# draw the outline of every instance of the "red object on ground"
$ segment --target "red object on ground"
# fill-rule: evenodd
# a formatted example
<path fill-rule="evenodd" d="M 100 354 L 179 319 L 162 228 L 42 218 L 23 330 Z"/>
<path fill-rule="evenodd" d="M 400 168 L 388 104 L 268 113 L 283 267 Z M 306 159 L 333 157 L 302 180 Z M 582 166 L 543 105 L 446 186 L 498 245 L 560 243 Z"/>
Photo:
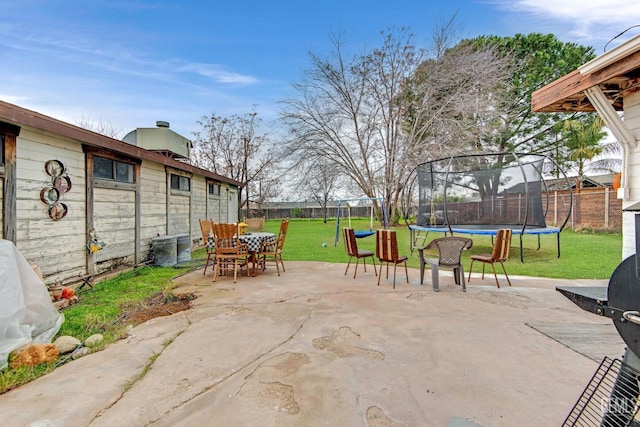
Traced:
<path fill-rule="evenodd" d="M 66 288 L 63 288 L 61 296 L 62 299 L 69 299 L 75 295 L 75 291 L 74 289 L 69 287 L 64 287 Z"/>

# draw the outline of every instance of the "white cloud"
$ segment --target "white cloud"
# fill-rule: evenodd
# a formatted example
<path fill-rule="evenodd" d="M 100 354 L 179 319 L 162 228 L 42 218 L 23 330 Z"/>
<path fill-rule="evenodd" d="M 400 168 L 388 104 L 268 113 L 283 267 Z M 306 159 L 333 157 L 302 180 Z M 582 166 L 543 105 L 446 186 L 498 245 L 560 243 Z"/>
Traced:
<path fill-rule="evenodd" d="M 612 41 L 608 49 L 640 33 L 640 27 L 629 28 L 640 24 L 640 8 L 637 0 L 567 0 L 563 1 L 555 0 L 489 0 L 489 2 L 498 5 L 502 8 L 526 16 L 544 26 L 553 26 L 557 35 L 565 33 L 577 41 L 591 44 L 597 48 L 604 48 L 605 43 Z M 624 35 L 613 41 L 616 36 L 627 29 L 630 29 Z"/>
<path fill-rule="evenodd" d="M 202 76 L 213 79 L 215 81 L 221 83 L 230 83 L 249 84 L 256 83 L 260 80 L 254 77 L 225 71 L 221 66 L 217 65 L 197 63 L 192 63 L 184 65 L 180 69 L 180 71 L 187 72 L 193 72 Z"/>

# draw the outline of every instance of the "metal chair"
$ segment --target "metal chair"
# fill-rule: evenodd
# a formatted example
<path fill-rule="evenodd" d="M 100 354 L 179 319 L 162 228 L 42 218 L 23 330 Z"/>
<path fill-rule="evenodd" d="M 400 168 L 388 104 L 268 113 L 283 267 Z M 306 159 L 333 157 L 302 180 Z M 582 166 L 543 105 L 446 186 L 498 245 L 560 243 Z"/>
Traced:
<path fill-rule="evenodd" d="M 199 220 L 203 241 L 203 243 L 205 246 L 207 257 L 204 268 L 203 275 L 206 274 L 207 266 L 211 263 L 215 266 L 215 245 L 213 241 L 213 230 L 214 220 Z"/>
<path fill-rule="evenodd" d="M 344 227 L 343 232 L 345 248 L 346 252 L 349 256 L 349 261 L 344 274 L 346 275 L 353 257 L 355 257 L 356 261 L 354 273 L 354 280 L 356 277 L 359 260 L 362 257 L 365 273 L 366 271 L 366 258 L 371 256 L 375 275 L 377 276 L 374 253 L 373 251 L 358 248 L 355 235 L 354 228 Z"/>
<path fill-rule="evenodd" d="M 485 266 L 487 264 L 491 264 L 498 289 L 500 287 L 494 264 L 497 262 L 501 264 L 509 286 L 511 286 L 510 280 L 504 267 L 504 263 L 509 257 L 512 235 L 512 229 L 499 229 L 497 232 L 492 252 L 491 254 L 477 254 L 471 256 L 471 262 L 469 274 L 469 280 L 470 282 L 473 263 L 476 261 L 483 263 L 482 268 L 482 280 L 484 280 Z"/>
<path fill-rule="evenodd" d="M 393 287 L 395 290 L 396 274 L 396 268 L 399 263 L 404 263 L 407 283 L 409 283 L 407 265 L 407 256 L 403 256 L 398 254 L 397 238 L 395 230 L 376 230 L 376 255 L 380 261 L 381 269 L 381 273 L 378 277 L 378 287 L 380 284 L 380 279 L 382 275 L 382 264 L 386 262 L 386 277 L 388 280 L 389 267 L 389 263 L 394 263 L 394 270 Z"/>
<path fill-rule="evenodd" d="M 432 285 L 435 292 L 439 291 L 439 268 L 447 268 L 453 270 L 455 283 L 458 285 L 462 284 L 463 291 L 466 291 L 466 286 L 461 258 L 462 251 L 472 247 L 473 241 L 467 238 L 449 236 L 432 240 L 426 247 L 418 249 L 420 258 L 420 270 L 421 272 L 420 283 L 423 284 L 425 266 L 429 263 L 432 273 Z M 436 248 L 438 250 L 439 258 L 425 258 L 423 251 Z"/>

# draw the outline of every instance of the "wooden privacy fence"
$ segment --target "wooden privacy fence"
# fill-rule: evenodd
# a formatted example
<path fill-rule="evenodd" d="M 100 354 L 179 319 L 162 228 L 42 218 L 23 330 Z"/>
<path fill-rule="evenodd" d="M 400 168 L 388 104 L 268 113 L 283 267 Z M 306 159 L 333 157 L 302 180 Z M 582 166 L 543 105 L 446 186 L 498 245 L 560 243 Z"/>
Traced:
<path fill-rule="evenodd" d="M 578 190 L 573 190 L 573 209 L 566 224 L 566 228 L 582 228 L 586 227 L 614 231 L 622 231 L 622 200 L 617 198 L 616 193 L 611 187 L 596 187 L 594 188 L 585 188 Z M 568 191 L 554 191 L 549 193 L 549 206 L 545 220 L 548 225 L 557 225 L 566 218 L 570 205 L 570 195 Z"/>

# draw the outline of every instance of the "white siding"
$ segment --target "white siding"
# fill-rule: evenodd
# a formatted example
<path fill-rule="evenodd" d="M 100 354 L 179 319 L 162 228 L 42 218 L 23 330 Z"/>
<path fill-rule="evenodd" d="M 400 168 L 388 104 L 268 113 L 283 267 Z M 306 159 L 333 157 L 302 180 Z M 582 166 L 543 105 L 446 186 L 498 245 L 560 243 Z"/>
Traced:
<path fill-rule="evenodd" d="M 96 273 L 107 271 L 121 264 L 130 264 L 134 262 L 135 244 L 135 192 L 130 190 L 122 190 L 99 188 L 94 188 L 94 228 L 106 246 L 95 254 L 96 264 Z"/>
<path fill-rule="evenodd" d="M 84 273 L 86 269 L 86 243 L 85 168 L 84 155 L 80 145 L 74 142 L 23 128 L 17 142 L 16 174 L 17 178 L 16 222 L 17 226 L 16 234 L 17 246 L 24 257 L 30 262 L 39 265 L 47 283 L 51 283 L 66 277 Z M 48 206 L 40 200 L 40 191 L 51 184 L 52 179 L 46 172 L 44 166 L 48 160 L 58 160 L 65 164 L 72 186 L 70 191 L 61 195 L 60 201 L 68 206 L 67 216 L 55 222 L 48 215 Z"/>
<path fill-rule="evenodd" d="M 622 172 L 626 175 L 625 180 L 629 189 L 629 198 L 623 201 L 623 208 L 640 201 L 640 141 L 637 148 L 630 148 L 628 155 L 628 167 Z M 640 92 L 626 95 L 624 99 L 624 122 L 636 139 L 637 142 L 640 138 Z M 623 241 L 622 258 L 624 259 L 636 252 L 635 243 L 635 213 L 623 213 Z"/>
<path fill-rule="evenodd" d="M 201 232 L 199 226 L 199 219 L 207 219 L 207 198 L 208 190 L 205 178 L 202 176 L 193 176 L 192 178 L 191 205 L 192 207 L 190 224 L 191 242 L 201 238 Z"/>
<path fill-rule="evenodd" d="M 169 235 L 190 233 L 190 196 L 183 192 L 177 192 L 172 189 L 170 199 L 170 208 L 169 217 L 170 215 Z"/>
<path fill-rule="evenodd" d="M 3 197 L 4 193 L 4 179 L 0 179 L 0 238 L 3 238 L 4 223 L 3 222 L 4 215 L 3 211 L 4 203 Z"/>
<path fill-rule="evenodd" d="M 167 180 L 164 166 L 159 164 L 147 161 L 143 161 L 141 168 L 140 178 L 141 190 L 140 237 L 141 241 L 141 258 L 146 259 L 153 237 L 162 236 L 167 235 L 167 221 L 166 194 Z"/>

